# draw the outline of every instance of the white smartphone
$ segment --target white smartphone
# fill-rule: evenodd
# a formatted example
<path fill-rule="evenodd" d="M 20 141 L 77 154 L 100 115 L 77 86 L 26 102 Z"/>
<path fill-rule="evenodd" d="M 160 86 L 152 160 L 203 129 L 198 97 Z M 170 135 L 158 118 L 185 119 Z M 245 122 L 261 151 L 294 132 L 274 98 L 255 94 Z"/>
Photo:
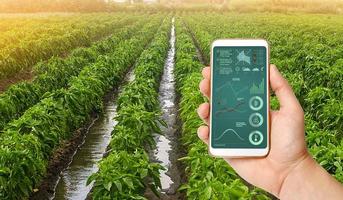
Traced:
<path fill-rule="evenodd" d="M 257 39 L 220 39 L 213 41 L 211 49 L 211 92 L 210 101 L 211 105 L 210 114 L 210 126 L 209 149 L 210 154 L 217 157 L 261 157 L 265 156 L 269 153 L 270 145 L 270 136 L 269 132 L 270 126 L 269 93 L 269 46 L 267 40 Z"/>

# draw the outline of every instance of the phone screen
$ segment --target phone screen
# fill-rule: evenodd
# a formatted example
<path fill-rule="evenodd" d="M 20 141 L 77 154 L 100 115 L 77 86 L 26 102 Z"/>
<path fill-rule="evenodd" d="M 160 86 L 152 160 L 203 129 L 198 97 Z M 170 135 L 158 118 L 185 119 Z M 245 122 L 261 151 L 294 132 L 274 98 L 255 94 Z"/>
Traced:
<path fill-rule="evenodd" d="M 263 46 L 249 46 L 239 47 L 215 46 L 213 49 L 212 89 L 211 136 L 211 144 L 212 148 L 266 148 L 267 144 L 267 123 L 268 119 L 267 92 L 267 49 Z"/>

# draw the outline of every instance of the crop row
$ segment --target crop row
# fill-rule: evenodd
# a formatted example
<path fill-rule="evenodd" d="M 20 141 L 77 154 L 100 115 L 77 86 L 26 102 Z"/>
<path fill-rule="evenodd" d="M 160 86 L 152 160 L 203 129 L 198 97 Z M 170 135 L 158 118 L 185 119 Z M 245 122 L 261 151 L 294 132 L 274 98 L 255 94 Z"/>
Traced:
<path fill-rule="evenodd" d="M 128 40 L 121 40 L 116 46 L 115 51 L 105 56 L 100 56 L 96 63 L 85 67 L 81 72 L 79 76 L 70 81 L 70 87 L 67 89 L 61 89 L 48 95 L 39 103 L 27 110 L 19 119 L 14 121 L 4 132 L 0 137 L 0 199 L 21 199 L 29 196 L 32 190 L 40 181 L 45 172 L 46 168 L 47 162 L 54 150 L 63 139 L 67 139 L 71 136 L 75 129 L 85 124 L 89 119 L 91 113 L 102 109 L 102 99 L 106 92 L 113 87 L 118 86 L 129 67 L 133 65 L 136 57 L 140 55 L 146 45 L 151 39 L 161 21 L 161 17 L 157 16 L 151 18 L 149 23 L 139 30 L 135 36 Z"/>
<path fill-rule="evenodd" d="M 118 15 L 113 15 L 111 17 L 104 15 L 82 15 L 74 14 L 72 15 L 49 16 L 21 17 L 13 17 L 9 19 L 3 18 L 0 22 L 0 27 L 4 27 L 3 28 L 8 31 L 0 32 L 0 49 L 7 51 L 12 50 L 7 47 L 15 45 L 19 46 L 24 43 L 28 41 L 37 41 L 42 38 L 49 36 L 47 35 L 61 36 L 65 34 L 69 31 L 73 29 L 83 29 L 93 24 L 100 23 L 104 23 L 104 25 L 112 21 L 113 23 L 113 18 L 117 18 L 118 21 Z"/>
<path fill-rule="evenodd" d="M 197 55 L 196 50 L 191 37 L 185 27 L 179 22 L 176 27 L 176 54 L 175 71 L 177 90 L 181 97 L 179 105 L 180 109 L 180 118 L 182 122 L 182 140 L 184 145 L 187 146 L 187 156 L 181 159 L 186 163 L 186 169 L 188 180 L 187 184 L 183 185 L 180 189 L 186 191 L 188 199 L 236 199 L 240 198 L 247 199 L 268 199 L 265 195 L 256 188 L 250 189 L 247 187 L 234 171 L 223 159 L 212 158 L 208 153 L 207 146 L 200 141 L 197 137 L 197 128 L 204 123 L 199 118 L 196 112 L 197 106 L 205 101 L 198 89 L 198 85 L 201 79 L 201 70 L 203 66 L 199 61 Z"/>
<path fill-rule="evenodd" d="M 131 23 L 136 19 L 132 18 L 124 18 L 122 19 L 118 16 L 112 16 L 112 19 L 108 16 L 101 16 L 99 17 L 91 18 L 80 21 L 82 18 L 74 22 L 74 26 L 64 27 L 64 23 L 56 25 L 56 29 L 60 29 L 63 28 L 63 32 L 59 31 L 54 32 L 54 28 L 45 30 L 44 34 L 37 34 L 41 36 L 36 38 L 24 37 L 18 44 L 8 41 L 8 45 L 3 49 L 1 49 L 0 58 L 0 79 L 13 75 L 21 70 L 27 70 L 39 61 L 48 59 L 53 56 L 64 55 L 74 48 L 84 46 L 88 46 L 95 40 L 113 33 L 113 29 L 120 27 L 128 23 Z M 19 37 L 15 32 L 13 37 Z M 35 31 L 32 35 L 37 35 Z M 101 23 L 101 17 L 103 20 Z M 108 22 L 107 19 L 111 19 Z"/>
<path fill-rule="evenodd" d="M 139 21 L 130 26 L 126 26 L 116 29 L 116 32 L 110 37 L 104 40 L 94 43 L 90 48 L 78 48 L 72 51 L 70 55 L 65 59 L 53 57 L 46 62 L 42 62 L 36 65 L 34 69 L 36 76 L 32 82 L 23 82 L 13 85 L 5 92 L 0 95 L 0 131 L 4 128 L 7 123 L 21 116 L 25 110 L 39 102 L 43 98 L 46 92 L 52 92 L 55 90 L 62 88 L 67 88 L 69 82 L 73 77 L 78 75 L 83 68 L 96 62 L 98 56 L 108 54 L 114 51 L 116 46 L 121 40 L 130 38 L 139 28 L 144 21 L 140 20 Z"/>
<path fill-rule="evenodd" d="M 160 125 L 166 125 L 160 118 L 161 113 L 158 98 L 158 91 L 160 79 L 163 72 L 163 68 L 165 60 L 169 47 L 168 41 L 170 33 L 170 19 L 168 16 L 156 34 L 153 41 L 147 49 L 142 54 L 138 60 L 134 71 L 135 79 L 127 85 L 119 95 L 117 102 L 117 115 L 115 118 L 118 123 L 114 128 L 111 141 L 109 147 L 111 153 L 99 163 L 99 171 L 89 177 L 88 184 L 95 181 L 92 194 L 93 199 L 145 199 L 143 195 L 147 186 L 158 195 L 157 189 L 161 187 L 159 176 L 159 172 L 162 168 L 158 163 L 149 163 L 149 158 L 145 149 L 154 147 L 155 145 L 153 134 L 161 134 Z"/>
<path fill-rule="evenodd" d="M 11 17 L 1 17 L 0 26 L 0 36 L 1 38 L 3 34 L 4 35 L 19 27 L 26 28 L 30 26 L 33 27 L 35 27 L 38 23 L 44 26 L 45 25 L 47 25 L 42 21 L 44 20 L 31 19 L 29 20 L 25 18 L 21 17 L 15 17 L 17 18 Z M 56 22 L 57 24 L 57 21 L 53 20 L 51 20 L 51 22 Z M 44 19 L 45 22 L 48 20 Z M 60 19 L 63 20 L 63 19 L 64 18 Z"/>
<path fill-rule="evenodd" d="M 242 38 L 246 37 L 265 38 L 271 43 L 272 62 L 276 63 L 293 87 L 296 94 L 305 109 L 306 133 L 306 137 L 310 152 L 317 161 L 330 173 L 337 179 L 342 182 L 343 178 L 342 164 L 343 150 L 342 136 L 343 112 L 342 94 L 340 77 L 342 76 L 340 52 L 342 43 L 338 43 L 342 38 L 333 37 L 328 33 L 318 31 L 317 28 L 322 26 L 325 21 L 319 20 L 318 24 L 306 27 L 299 31 L 299 27 L 304 27 L 303 21 L 299 19 L 293 19 L 292 27 L 287 23 L 288 19 L 284 16 L 278 18 L 278 23 L 265 25 L 265 18 L 269 19 L 269 17 L 261 16 L 231 16 L 207 15 L 202 17 L 196 16 L 185 16 L 184 18 L 190 31 L 196 40 L 205 59 L 208 62 L 210 54 L 210 43 L 216 38 Z M 279 105 L 275 96 L 272 96 L 272 108 L 277 109 Z M 333 32 L 338 31 L 331 26 L 324 31 Z M 333 65 L 330 69 L 327 65 L 323 66 L 324 60 Z M 315 31 L 322 35 L 320 39 L 313 35 Z M 317 71 L 313 70 L 314 64 L 319 67 Z M 327 80 L 322 80 L 324 75 Z M 221 24 L 220 29 L 217 24 Z M 312 59 L 307 59 L 309 55 Z M 200 18 L 204 20 L 196 20 Z M 287 29 L 283 28 L 287 25 Z M 339 29 L 341 34 L 343 31 Z"/>

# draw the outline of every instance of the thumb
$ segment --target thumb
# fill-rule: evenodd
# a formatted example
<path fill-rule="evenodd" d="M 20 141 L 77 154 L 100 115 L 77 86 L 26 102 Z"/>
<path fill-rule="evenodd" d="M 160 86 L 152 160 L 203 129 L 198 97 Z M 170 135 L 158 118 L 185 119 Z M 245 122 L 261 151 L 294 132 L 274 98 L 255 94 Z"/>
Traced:
<path fill-rule="evenodd" d="M 270 65 L 270 84 L 272 89 L 275 93 L 280 103 L 280 110 L 286 110 L 289 112 L 295 113 L 299 113 L 299 111 L 303 112 L 301 106 L 296 97 L 291 87 L 288 83 L 286 79 L 284 79 L 281 73 L 280 73 L 275 65 Z"/>

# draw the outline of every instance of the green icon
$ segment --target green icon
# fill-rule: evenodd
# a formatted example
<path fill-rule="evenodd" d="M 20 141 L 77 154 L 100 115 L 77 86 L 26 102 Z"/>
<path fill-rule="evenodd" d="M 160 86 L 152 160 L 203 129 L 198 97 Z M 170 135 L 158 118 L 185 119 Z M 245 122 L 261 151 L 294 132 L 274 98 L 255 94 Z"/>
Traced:
<path fill-rule="evenodd" d="M 263 118 L 261 114 L 259 113 L 254 113 L 250 115 L 249 120 L 250 125 L 254 127 L 258 127 L 262 125 L 263 123 Z"/>
<path fill-rule="evenodd" d="M 261 132 L 259 131 L 254 131 L 250 133 L 249 136 L 249 142 L 254 145 L 258 145 L 262 143 L 263 139 L 263 136 Z"/>
<path fill-rule="evenodd" d="M 258 101 L 256 100 L 254 100 L 254 105 L 255 107 L 258 106 Z"/>
<path fill-rule="evenodd" d="M 263 106 L 263 101 L 261 97 L 257 96 L 253 96 L 249 101 L 249 105 L 251 109 L 255 111 L 260 110 Z"/>
<path fill-rule="evenodd" d="M 264 78 L 260 81 L 262 82 L 258 85 L 254 85 L 256 84 L 254 82 L 253 84 L 250 88 L 250 94 L 264 94 Z"/>

